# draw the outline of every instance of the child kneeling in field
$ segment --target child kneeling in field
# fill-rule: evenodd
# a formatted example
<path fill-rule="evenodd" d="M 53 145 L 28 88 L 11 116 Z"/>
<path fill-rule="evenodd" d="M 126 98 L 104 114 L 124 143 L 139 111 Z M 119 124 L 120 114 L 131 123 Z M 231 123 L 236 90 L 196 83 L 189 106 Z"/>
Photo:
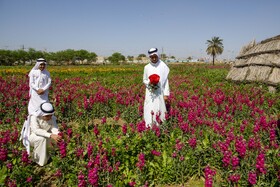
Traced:
<path fill-rule="evenodd" d="M 34 147 L 33 148 L 33 154 L 32 152 L 33 160 L 33 161 L 37 163 L 38 165 L 43 166 L 48 163 L 49 156 L 47 148 L 51 139 L 52 139 L 56 142 L 60 142 L 62 137 L 59 134 L 58 136 L 59 132 L 58 127 L 56 122 L 56 118 L 54 115 L 54 109 L 51 103 L 45 102 L 40 105 L 40 108 L 33 113 L 29 115 L 29 116 L 25 123 L 22 131 L 21 138 L 23 138 L 23 143 L 26 147 L 29 155 L 30 153 L 30 146 Z"/>

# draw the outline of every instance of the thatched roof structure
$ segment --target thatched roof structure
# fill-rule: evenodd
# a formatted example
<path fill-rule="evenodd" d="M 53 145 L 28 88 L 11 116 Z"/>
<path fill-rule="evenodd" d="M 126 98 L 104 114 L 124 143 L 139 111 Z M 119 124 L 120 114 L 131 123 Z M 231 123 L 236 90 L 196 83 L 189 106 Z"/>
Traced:
<path fill-rule="evenodd" d="M 271 86 L 276 86 L 280 84 L 280 35 L 264 40 L 256 44 L 255 40 L 251 42 L 242 48 L 226 78 L 228 80 L 236 81 L 241 82 L 259 82 L 267 84 Z"/>

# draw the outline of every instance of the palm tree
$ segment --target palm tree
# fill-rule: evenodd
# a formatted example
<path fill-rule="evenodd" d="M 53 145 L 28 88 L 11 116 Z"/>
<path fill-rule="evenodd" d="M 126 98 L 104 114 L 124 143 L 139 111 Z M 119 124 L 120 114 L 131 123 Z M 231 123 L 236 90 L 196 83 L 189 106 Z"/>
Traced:
<path fill-rule="evenodd" d="M 208 45 L 206 50 L 207 54 L 212 56 L 213 58 L 213 64 L 214 66 L 215 57 L 218 55 L 222 54 L 224 48 L 223 43 L 222 44 L 223 39 L 221 39 L 218 37 L 213 36 L 211 40 L 207 40 L 206 44 Z"/>

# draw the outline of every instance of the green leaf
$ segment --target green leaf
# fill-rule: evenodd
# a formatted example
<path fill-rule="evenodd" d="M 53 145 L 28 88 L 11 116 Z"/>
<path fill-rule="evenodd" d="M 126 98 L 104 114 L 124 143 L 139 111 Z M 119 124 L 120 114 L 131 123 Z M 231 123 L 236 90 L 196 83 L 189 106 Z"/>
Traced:
<path fill-rule="evenodd" d="M 4 166 L 3 166 L 0 171 L 0 185 L 4 184 L 4 182 L 7 176 L 7 168 Z"/>

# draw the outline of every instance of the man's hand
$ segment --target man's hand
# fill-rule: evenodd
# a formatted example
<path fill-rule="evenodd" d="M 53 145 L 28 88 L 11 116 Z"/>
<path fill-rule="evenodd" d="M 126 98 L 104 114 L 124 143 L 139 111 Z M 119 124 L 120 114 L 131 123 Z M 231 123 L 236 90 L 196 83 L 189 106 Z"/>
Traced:
<path fill-rule="evenodd" d="M 44 94 L 45 91 L 42 89 L 38 89 L 37 94 L 40 95 Z"/>
<path fill-rule="evenodd" d="M 52 134 L 51 134 L 50 138 L 51 138 L 57 142 L 61 141 L 61 139 L 62 139 L 60 135 Z"/>

